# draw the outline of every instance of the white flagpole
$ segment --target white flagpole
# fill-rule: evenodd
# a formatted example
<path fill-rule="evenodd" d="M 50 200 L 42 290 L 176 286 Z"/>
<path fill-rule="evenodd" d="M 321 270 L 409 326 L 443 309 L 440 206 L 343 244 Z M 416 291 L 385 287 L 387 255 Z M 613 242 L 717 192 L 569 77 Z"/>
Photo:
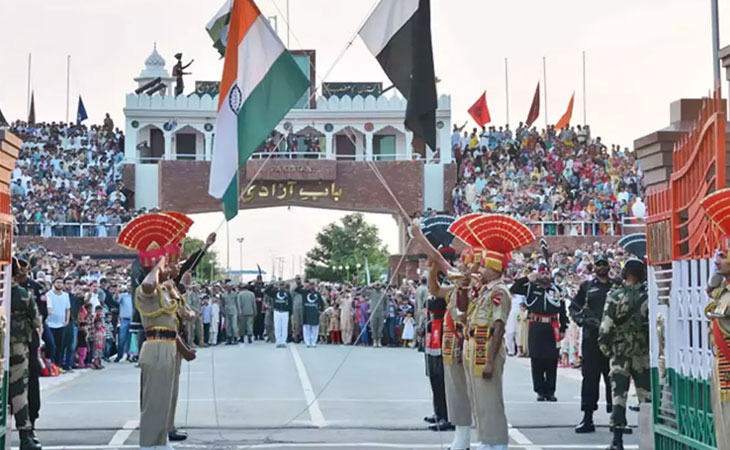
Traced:
<path fill-rule="evenodd" d="M 69 112 L 70 90 L 70 64 L 71 56 L 67 54 L 67 81 L 66 102 L 66 123 L 70 122 L 69 121 Z"/>
<path fill-rule="evenodd" d="M 583 107 L 584 123 L 584 127 L 587 123 L 587 116 L 586 107 L 587 103 L 586 96 L 586 65 L 585 50 L 582 53 L 582 61 L 583 83 Z"/>
<path fill-rule="evenodd" d="M 721 80 L 719 53 L 719 25 L 718 2 L 717 0 L 711 0 L 712 26 L 713 61 L 714 83 L 716 89 L 720 86 Z"/>
<path fill-rule="evenodd" d="M 547 92 L 547 88 L 546 67 L 546 59 L 547 58 L 543 57 L 543 66 L 544 88 L 544 98 L 545 108 L 544 106 L 545 114 L 545 123 L 547 129 L 548 123 L 548 110 L 547 99 L 548 101 Z"/>
<path fill-rule="evenodd" d="M 30 109 L 31 85 L 31 59 L 32 55 L 33 54 L 29 53 L 28 58 L 28 66 L 27 89 L 27 105 L 26 118 L 28 118 L 30 113 Z"/>
<path fill-rule="evenodd" d="M 509 80 L 508 69 L 508 58 L 505 58 L 505 80 L 506 102 L 506 114 L 507 124 L 508 126 L 510 122 L 509 117 L 509 83 L 508 78 Z"/>

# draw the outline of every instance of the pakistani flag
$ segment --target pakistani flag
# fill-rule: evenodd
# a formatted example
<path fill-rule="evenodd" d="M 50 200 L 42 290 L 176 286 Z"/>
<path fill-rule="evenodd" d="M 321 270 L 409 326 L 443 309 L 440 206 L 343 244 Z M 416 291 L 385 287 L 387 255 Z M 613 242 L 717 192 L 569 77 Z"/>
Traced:
<path fill-rule="evenodd" d="M 253 0 L 233 0 L 229 31 L 219 98 L 214 149 L 209 184 L 209 194 L 223 201 L 223 208 L 226 219 L 230 220 L 237 214 L 239 194 L 238 172 L 258 146 L 263 143 L 270 133 L 308 89 L 311 83 L 282 43 L 268 21 L 260 12 Z"/>
<path fill-rule="evenodd" d="M 213 41 L 213 45 L 218 51 L 222 58 L 225 54 L 225 52 L 231 14 L 232 0 L 227 0 L 206 26 L 206 30 Z"/>
<path fill-rule="evenodd" d="M 381 0 L 359 31 L 360 36 L 394 85 L 408 101 L 405 119 L 405 125 L 414 135 L 423 139 L 433 151 L 436 151 L 436 120 L 437 96 L 431 35 L 430 0 Z"/>

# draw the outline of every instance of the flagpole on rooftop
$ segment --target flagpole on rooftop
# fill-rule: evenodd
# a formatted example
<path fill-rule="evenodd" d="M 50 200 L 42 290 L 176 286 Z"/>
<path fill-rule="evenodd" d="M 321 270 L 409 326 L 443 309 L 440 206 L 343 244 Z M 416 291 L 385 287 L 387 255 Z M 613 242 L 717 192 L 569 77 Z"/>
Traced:
<path fill-rule="evenodd" d="M 31 58 L 32 54 L 30 53 L 29 52 L 28 59 L 28 68 L 27 89 L 27 101 L 26 105 L 27 105 L 26 117 L 29 117 L 30 112 L 30 108 L 31 86 Z"/>
<path fill-rule="evenodd" d="M 545 123 L 547 129 L 548 123 L 548 115 L 547 94 L 547 88 L 546 67 L 546 59 L 544 55 L 543 60 L 543 70 L 544 88 L 545 118 Z"/>
<path fill-rule="evenodd" d="M 67 54 L 67 78 L 66 101 L 66 118 L 65 122 L 68 123 L 69 121 L 69 116 L 70 82 L 70 64 L 71 56 Z"/>
<path fill-rule="evenodd" d="M 509 84 L 508 80 L 509 76 L 508 73 L 508 58 L 505 58 L 505 79 L 506 101 L 506 114 L 507 124 L 508 126 L 510 122 L 509 117 Z"/>
<path fill-rule="evenodd" d="M 289 14 L 290 8 L 290 4 L 289 0 L 287 0 L 286 3 L 286 12 L 287 32 L 287 49 L 291 49 L 290 44 L 290 18 Z"/>
<path fill-rule="evenodd" d="M 718 0 L 711 0 L 712 22 L 712 32 L 713 54 L 713 62 L 714 84 L 716 89 L 720 86 L 721 80 L 719 53 L 719 23 Z"/>
<path fill-rule="evenodd" d="M 587 116 L 586 107 L 587 103 L 586 96 L 586 67 L 585 50 L 582 53 L 582 63 L 583 85 L 583 109 L 584 123 L 584 127 L 587 123 Z"/>

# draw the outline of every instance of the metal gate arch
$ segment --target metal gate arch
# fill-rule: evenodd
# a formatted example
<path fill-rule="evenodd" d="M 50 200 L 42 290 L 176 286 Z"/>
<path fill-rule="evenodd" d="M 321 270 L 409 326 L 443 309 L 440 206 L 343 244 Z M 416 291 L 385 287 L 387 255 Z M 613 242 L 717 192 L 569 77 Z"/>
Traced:
<path fill-rule="evenodd" d="M 699 206 L 699 201 L 707 195 L 726 186 L 725 116 L 719 89 L 703 101 L 697 121 L 689 132 L 675 144 L 672 155 L 672 173 L 668 182 L 647 190 L 647 236 L 649 267 L 650 322 L 654 440 L 656 449 L 714 449 L 716 444 L 709 385 L 713 357 L 704 310 L 708 300 L 705 289 L 712 269 L 712 254 L 717 245 L 719 234 Z"/>

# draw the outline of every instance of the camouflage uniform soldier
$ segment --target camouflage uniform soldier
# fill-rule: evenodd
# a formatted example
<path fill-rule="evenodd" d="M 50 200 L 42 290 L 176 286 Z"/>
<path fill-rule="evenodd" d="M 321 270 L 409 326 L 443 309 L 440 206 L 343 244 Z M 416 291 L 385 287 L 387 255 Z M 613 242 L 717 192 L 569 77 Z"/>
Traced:
<path fill-rule="evenodd" d="M 613 409 L 611 418 L 614 435 L 610 450 L 623 450 L 623 434 L 627 432 L 626 403 L 630 378 L 634 380 L 639 402 L 649 402 L 651 389 L 650 380 L 648 305 L 648 296 L 645 282 L 646 272 L 644 263 L 637 259 L 630 259 L 625 265 L 623 272 L 624 283 L 621 287 L 611 291 L 606 302 L 600 327 L 598 341 L 600 349 L 610 360 L 610 374 L 613 393 Z"/>
<path fill-rule="evenodd" d="M 41 326 L 41 321 L 37 306 L 26 289 L 18 285 L 27 279 L 27 262 L 13 258 L 12 272 L 13 276 L 11 295 L 10 357 L 9 362 L 9 398 L 12 410 L 15 417 L 16 427 L 19 431 L 20 439 L 19 445 L 21 450 L 40 450 L 42 447 L 35 437 L 29 417 L 28 398 L 28 366 L 29 344 L 33 335 Z"/>

